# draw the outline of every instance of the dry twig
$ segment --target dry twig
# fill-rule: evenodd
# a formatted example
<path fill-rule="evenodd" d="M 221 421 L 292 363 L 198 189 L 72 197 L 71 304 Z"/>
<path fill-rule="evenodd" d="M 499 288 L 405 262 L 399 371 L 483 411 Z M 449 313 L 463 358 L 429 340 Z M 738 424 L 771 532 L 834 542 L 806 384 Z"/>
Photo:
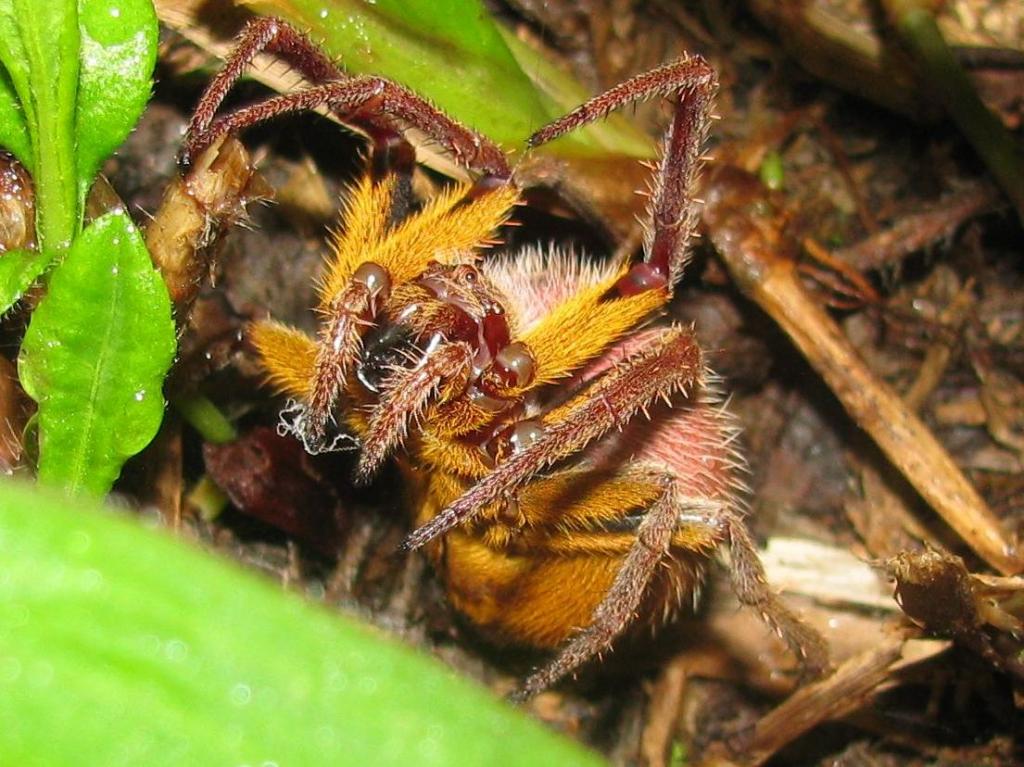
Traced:
<path fill-rule="evenodd" d="M 1016 546 L 1003 532 L 997 518 L 932 433 L 889 386 L 871 373 L 835 322 L 803 288 L 792 260 L 780 256 L 782 235 L 767 216 L 750 203 L 761 195 L 758 184 L 735 169 L 724 172 L 719 169 L 709 183 L 723 188 L 710 190 L 704 215 L 714 243 L 739 287 L 781 326 L 838 397 L 850 415 L 866 431 L 927 502 L 981 558 L 1004 575 L 1018 572 L 1023 568 Z"/>

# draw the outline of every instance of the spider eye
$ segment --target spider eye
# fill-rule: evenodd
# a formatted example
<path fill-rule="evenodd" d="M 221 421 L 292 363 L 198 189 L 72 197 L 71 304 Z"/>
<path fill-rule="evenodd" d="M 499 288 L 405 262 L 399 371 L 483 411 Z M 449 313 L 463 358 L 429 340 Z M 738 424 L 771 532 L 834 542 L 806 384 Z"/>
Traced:
<path fill-rule="evenodd" d="M 372 298 L 382 294 L 390 293 L 391 280 L 387 270 L 374 262 L 365 262 L 358 267 L 352 277 L 352 281 L 366 286 Z"/>
<path fill-rule="evenodd" d="M 496 355 L 493 363 L 496 371 L 507 384 L 517 387 L 522 387 L 531 383 L 535 373 L 535 361 L 527 346 L 519 341 L 503 347 Z"/>

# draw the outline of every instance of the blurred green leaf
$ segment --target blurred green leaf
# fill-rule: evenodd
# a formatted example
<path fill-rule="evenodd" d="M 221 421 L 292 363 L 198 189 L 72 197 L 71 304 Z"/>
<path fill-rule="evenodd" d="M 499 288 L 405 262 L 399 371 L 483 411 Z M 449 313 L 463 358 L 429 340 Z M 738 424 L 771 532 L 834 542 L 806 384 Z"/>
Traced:
<path fill-rule="evenodd" d="M 136 523 L 2 480 L 0 488 L 0 698 L 0 762 L 13 765 L 254 765 L 491 766 L 600 765 L 600 759 L 561 739 L 438 664 L 349 619 L 330 614 L 262 580 Z"/>
<path fill-rule="evenodd" d="M 360 0 L 256 0 L 242 4 L 264 14 L 282 17 L 307 32 L 348 71 L 355 73 L 383 74 L 430 98 L 442 109 L 455 116 L 470 114 L 476 116 L 473 126 L 496 141 L 520 147 L 524 138 L 547 120 L 547 114 L 530 83 L 520 71 L 482 5 L 475 0 L 410 0 L 384 0 L 372 5 Z"/>
<path fill-rule="evenodd" d="M 785 180 L 785 170 L 781 154 L 776 151 L 770 151 L 765 156 L 762 161 L 759 171 L 759 177 L 763 184 L 770 190 L 777 191 L 783 188 Z"/>
<path fill-rule="evenodd" d="M 39 403 L 40 453 L 38 472 L 40 479 L 60 484 L 73 491 L 106 492 L 119 474 L 123 462 L 150 442 L 163 416 L 162 382 L 175 353 L 175 334 L 167 288 L 151 262 L 138 230 L 124 211 L 114 211 L 94 221 L 74 242 L 63 262 L 52 272 L 46 297 L 36 308 L 22 345 L 19 373 L 26 392 Z"/>
<path fill-rule="evenodd" d="M 497 25 L 510 51 L 539 94 L 551 119 L 559 117 L 585 101 L 593 95 L 575 78 L 517 36 L 513 30 Z M 604 155 L 643 158 L 650 158 L 656 154 L 654 142 L 625 116 L 617 111 L 577 132 L 594 146 L 601 148 Z M 545 145 L 544 151 L 555 150 L 560 154 L 579 154 L 570 140 L 575 133 Z"/>

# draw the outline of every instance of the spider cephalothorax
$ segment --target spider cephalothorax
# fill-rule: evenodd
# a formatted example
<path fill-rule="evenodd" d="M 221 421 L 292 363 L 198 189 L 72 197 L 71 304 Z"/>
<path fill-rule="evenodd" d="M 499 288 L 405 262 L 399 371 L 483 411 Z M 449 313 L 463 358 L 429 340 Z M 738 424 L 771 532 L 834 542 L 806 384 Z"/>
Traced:
<path fill-rule="evenodd" d="M 361 445 L 358 479 L 369 479 L 388 456 L 395 455 L 406 479 L 416 527 L 405 545 L 427 549 L 457 608 L 497 639 L 560 650 L 553 661 L 525 681 L 524 693 L 535 693 L 604 649 L 629 625 L 660 620 L 698 587 L 707 559 L 724 541 L 730 544 L 736 593 L 815 665 L 824 664 L 815 635 L 793 618 L 768 589 L 737 498 L 735 428 L 714 397 L 699 347 L 688 327 L 651 324 L 683 271 L 696 215 L 692 193 L 716 82 L 713 70 L 700 57 L 686 57 L 618 85 L 533 134 L 529 146 L 543 144 L 634 100 L 660 94 L 674 100 L 674 112 L 652 188 L 649 223 L 642 261 L 597 265 L 571 253 L 536 251 L 488 257 L 483 251 L 519 199 L 512 168 L 499 148 L 389 80 L 344 75 L 299 33 L 276 20 L 251 22 L 228 64 L 207 89 L 192 122 L 182 158 L 185 164 L 217 138 L 283 112 L 325 107 L 370 136 L 371 171 L 350 193 L 320 290 L 318 338 L 270 321 L 253 325 L 252 338 L 275 385 L 298 402 L 288 426 L 312 450 L 325 449 L 329 425 L 338 421 Z M 265 48 L 277 53 L 306 75 L 315 86 L 213 119 L 219 103 L 254 55 Z M 473 185 L 455 185 L 415 210 L 409 181 L 415 154 L 401 135 L 414 126 L 479 178 Z"/>

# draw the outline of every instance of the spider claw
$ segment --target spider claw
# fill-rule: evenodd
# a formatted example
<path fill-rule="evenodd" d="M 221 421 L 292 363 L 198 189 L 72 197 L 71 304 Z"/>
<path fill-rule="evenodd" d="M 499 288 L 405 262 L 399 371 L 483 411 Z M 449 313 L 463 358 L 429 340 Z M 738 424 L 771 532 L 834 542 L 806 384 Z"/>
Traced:
<path fill-rule="evenodd" d="M 459 521 L 456 514 L 447 509 L 429 522 L 421 526 L 406 536 L 398 548 L 403 551 L 411 551 L 421 548 L 457 525 Z"/>

